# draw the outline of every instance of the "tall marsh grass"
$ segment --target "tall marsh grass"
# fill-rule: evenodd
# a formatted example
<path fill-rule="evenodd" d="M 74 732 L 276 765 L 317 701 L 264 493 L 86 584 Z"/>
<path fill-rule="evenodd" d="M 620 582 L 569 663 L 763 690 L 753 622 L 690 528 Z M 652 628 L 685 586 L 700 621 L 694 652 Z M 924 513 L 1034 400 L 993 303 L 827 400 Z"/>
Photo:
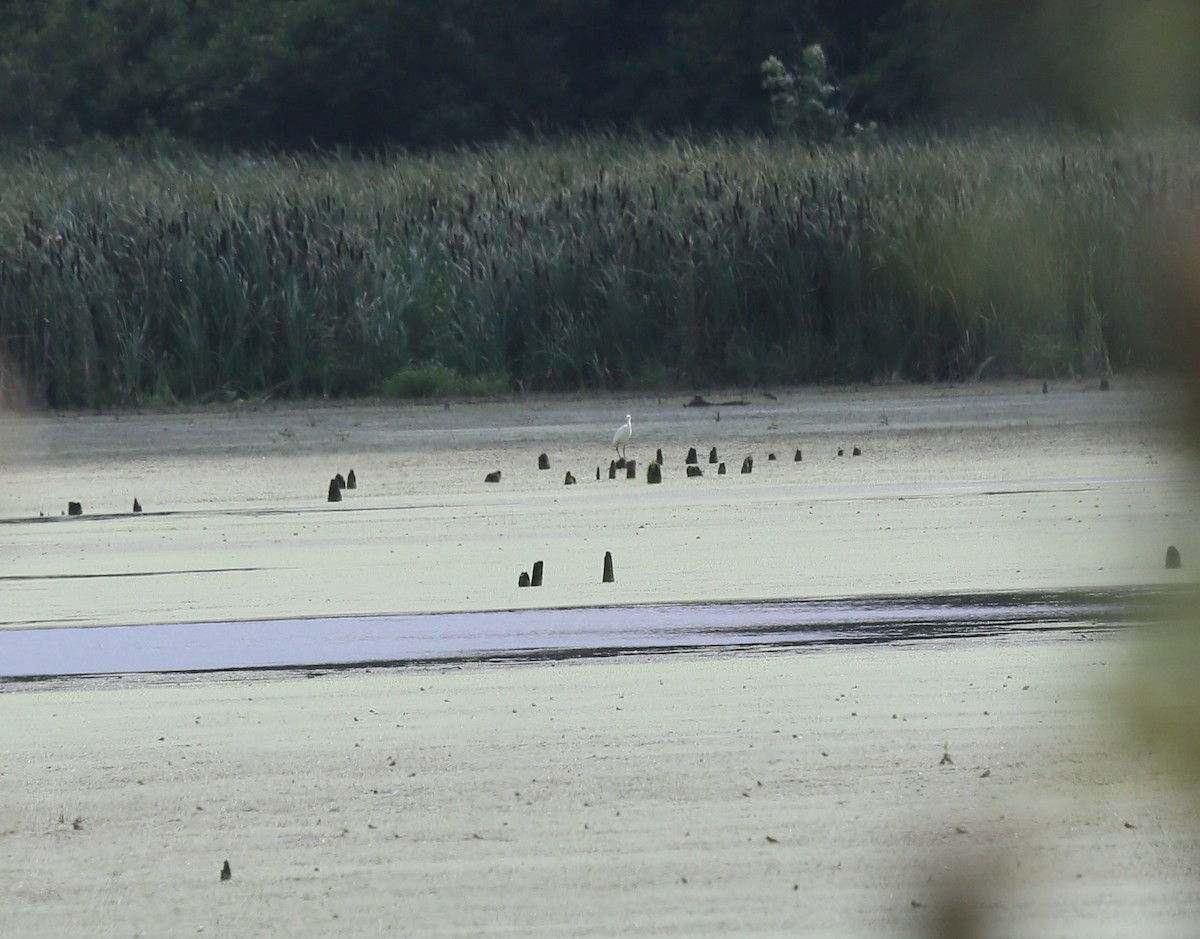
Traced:
<path fill-rule="evenodd" d="M 978 375 L 1077 375 L 1153 363 L 1157 338 L 1153 256 L 1157 240 L 1198 205 L 1200 134 L 1180 129 L 1151 137 L 1083 138 L 1018 133 L 972 138 L 885 141 L 814 149 L 782 142 L 585 139 L 396 158 L 207 156 L 92 146 L 75 152 L 0 152 L 0 357 L 53 406 L 92 406 L 228 396 L 350 396 L 407 386 L 401 375 L 435 369 L 483 387 L 554 388 L 958 379 Z"/>

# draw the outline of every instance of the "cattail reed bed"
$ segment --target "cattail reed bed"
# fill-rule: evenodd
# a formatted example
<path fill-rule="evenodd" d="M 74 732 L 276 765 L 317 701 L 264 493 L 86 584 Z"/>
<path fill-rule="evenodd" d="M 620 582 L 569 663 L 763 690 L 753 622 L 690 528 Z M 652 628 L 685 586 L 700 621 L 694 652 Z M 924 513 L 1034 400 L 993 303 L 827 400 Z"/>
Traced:
<path fill-rule="evenodd" d="M 1017 133 L 971 138 L 886 140 L 813 149 L 781 141 L 635 141 L 604 137 L 490 148 L 423 157 L 219 156 L 92 146 L 77 152 L 10 152 L 0 155 L 0 368 L 56 406 L 91 406 L 243 396 L 332 396 L 470 390 L 951 379 L 979 375 L 1063 375 L 1153 364 L 1157 352 L 1156 245 L 1197 207 L 1200 134 L 1181 129 L 1146 137 L 1084 138 Z"/>

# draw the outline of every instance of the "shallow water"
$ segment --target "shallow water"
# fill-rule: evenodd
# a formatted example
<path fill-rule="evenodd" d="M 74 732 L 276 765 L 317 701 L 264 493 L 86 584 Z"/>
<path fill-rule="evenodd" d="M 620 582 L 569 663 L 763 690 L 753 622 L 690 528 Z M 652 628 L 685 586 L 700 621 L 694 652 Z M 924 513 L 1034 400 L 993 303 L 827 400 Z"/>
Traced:
<path fill-rule="evenodd" d="M 457 661 L 551 659 L 645 651 L 803 647 L 851 643 L 880 643 L 995 636 L 1033 631 L 1070 630 L 1083 631 L 1148 622 L 1156 590 L 1131 588 L 1122 590 L 1031 591 L 981 594 L 679 605 L 650 605 L 441 614 L 326 618 L 0 631 L 0 680 L 112 674 L 221 671 L 242 669 L 343 667 Z"/>

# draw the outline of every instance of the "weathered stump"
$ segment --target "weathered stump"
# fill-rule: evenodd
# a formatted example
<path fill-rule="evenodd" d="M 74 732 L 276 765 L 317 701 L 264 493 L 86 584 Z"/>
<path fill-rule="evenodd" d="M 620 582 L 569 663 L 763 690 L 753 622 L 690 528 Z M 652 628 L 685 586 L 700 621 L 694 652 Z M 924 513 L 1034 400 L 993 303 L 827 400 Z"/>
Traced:
<path fill-rule="evenodd" d="M 342 489 L 338 485 L 337 478 L 330 479 L 328 490 L 327 501 L 332 503 L 342 501 Z"/>
<path fill-rule="evenodd" d="M 753 457 L 748 455 L 744 460 L 741 469 L 741 474 L 751 474 L 753 467 Z"/>
<path fill-rule="evenodd" d="M 142 507 L 138 499 L 135 497 L 133 501 L 132 510 L 135 513 L 142 513 Z"/>
<path fill-rule="evenodd" d="M 231 868 L 228 860 L 225 860 L 220 872 L 220 881 L 224 882 L 230 880 L 232 876 Z"/>
<path fill-rule="evenodd" d="M 546 453 L 541 453 L 538 458 L 538 470 L 546 470 L 550 468 L 550 464 L 548 456 Z"/>
<path fill-rule="evenodd" d="M 576 485 L 576 479 L 570 471 L 567 471 L 565 475 L 564 481 L 564 485 Z"/>
<path fill-rule="evenodd" d="M 647 474 L 647 480 L 648 484 L 661 484 L 662 478 L 662 473 L 661 466 L 657 461 L 653 461 L 648 465 Z"/>
<path fill-rule="evenodd" d="M 656 456 L 655 458 L 660 467 L 662 466 L 664 462 L 662 449 L 658 448 L 656 452 Z"/>
<path fill-rule="evenodd" d="M 501 479 L 501 470 L 497 470 L 488 473 L 485 477 L 485 483 L 499 483 Z"/>
<path fill-rule="evenodd" d="M 708 461 L 711 464 L 718 464 L 718 456 L 716 447 L 715 446 L 711 448 Z"/>
<path fill-rule="evenodd" d="M 530 587 L 531 581 L 529 573 L 525 571 L 522 571 L 519 576 L 518 581 L 518 587 Z"/>
<path fill-rule="evenodd" d="M 627 479 L 636 479 L 636 460 L 628 460 L 626 464 L 626 475 Z"/>
<path fill-rule="evenodd" d="M 346 487 L 346 482 L 344 478 L 341 473 L 337 473 L 333 479 L 337 485 L 340 490 L 344 490 Z"/>
<path fill-rule="evenodd" d="M 852 456 L 857 457 L 862 455 L 862 451 L 860 447 L 855 446 L 852 451 Z"/>
<path fill-rule="evenodd" d="M 801 449 L 797 448 L 795 452 L 794 458 L 794 462 L 802 462 L 802 453 Z"/>
<path fill-rule="evenodd" d="M 698 456 L 695 447 L 690 447 L 685 462 L 690 465 L 698 464 Z"/>
<path fill-rule="evenodd" d="M 721 462 L 718 466 L 718 475 L 726 475 L 727 471 L 725 462 Z"/>
<path fill-rule="evenodd" d="M 690 478 L 703 476 L 703 473 L 701 469 L 698 465 L 688 465 L 686 468 L 687 477 Z"/>
<path fill-rule="evenodd" d="M 1169 546 L 1166 553 L 1165 565 L 1166 569 L 1180 569 L 1182 565 L 1181 560 L 1181 555 L 1176 546 Z"/>
<path fill-rule="evenodd" d="M 610 583 L 615 581 L 613 568 L 613 564 L 611 552 L 606 551 L 604 558 L 602 580 L 603 583 Z"/>
<path fill-rule="evenodd" d="M 616 461 L 610 461 L 610 465 L 608 473 L 608 478 L 612 480 L 616 478 L 616 474 L 617 466 Z"/>
<path fill-rule="evenodd" d="M 534 587 L 538 587 L 542 586 L 543 580 L 543 561 L 539 560 L 533 564 L 532 573 L 530 580 L 530 586 Z"/>
<path fill-rule="evenodd" d="M 346 488 L 353 490 L 357 488 L 357 483 L 355 471 L 350 469 L 346 477 Z"/>
<path fill-rule="evenodd" d="M 768 455 L 768 461 L 776 461 L 777 457 L 775 453 L 771 451 Z"/>

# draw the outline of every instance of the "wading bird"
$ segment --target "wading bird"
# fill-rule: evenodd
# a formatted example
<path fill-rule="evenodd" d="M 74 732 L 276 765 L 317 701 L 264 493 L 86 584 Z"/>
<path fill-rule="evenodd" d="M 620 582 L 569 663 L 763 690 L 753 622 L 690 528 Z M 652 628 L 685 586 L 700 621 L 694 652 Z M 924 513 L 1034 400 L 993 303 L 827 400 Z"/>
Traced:
<path fill-rule="evenodd" d="M 619 454 L 623 460 L 625 457 L 625 448 L 632 434 L 631 415 L 627 414 L 624 423 L 615 433 L 612 440 L 612 446 Z"/>

